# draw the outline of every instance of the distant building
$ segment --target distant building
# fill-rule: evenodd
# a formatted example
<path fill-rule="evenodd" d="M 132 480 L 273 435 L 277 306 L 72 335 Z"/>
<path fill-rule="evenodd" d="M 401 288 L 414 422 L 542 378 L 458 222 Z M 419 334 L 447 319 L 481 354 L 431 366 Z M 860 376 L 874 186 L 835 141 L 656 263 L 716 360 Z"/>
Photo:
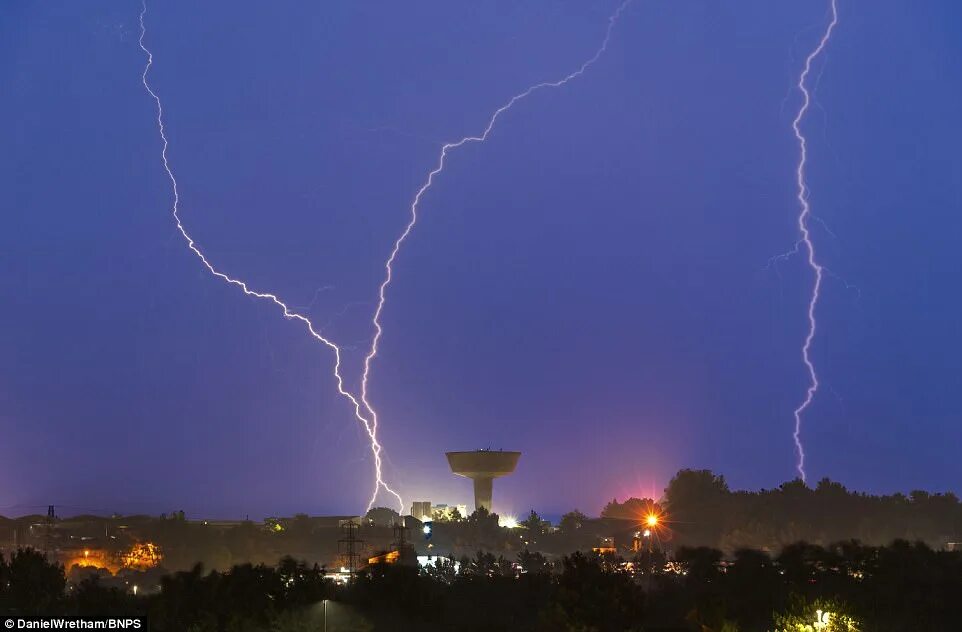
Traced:
<path fill-rule="evenodd" d="M 435 567 L 440 562 L 444 562 L 453 564 L 453 568 L 456 573 L 460 571 L 460 563 L 452 557 L 421 555 L 417 555 L 417 561 L 419 568 Z"/>
<path fill-rule="evenodd" d="M 411 515 L 416 519 L 420 521 L 432 520 L 433 509 L 431 501 L 413 501 L 411 509 Z"/>
<path fill-rule="evenodd" d="M 328 571 L 324 576 L 325 579 L 332 581 L 338 585 L 347 585 L 351 579 L 351 574 L 348 568 L 344 567 L 340 567 L 339 570 L 333 571 Z"/>
<path fill-rule="evenodd" d="M 616 553 L 615 541 L 613 537 L 603 537 L 599 539 L 597 546 L 592 548 L 593 552 L 601 554 Z"/>
<path fill-rule="evenodd" d="M 299 523 L 309 526 L 310 529 L 339 528 L 352 521 L 359 525 L 363 521 L 361 516 L 342 515 L 320 516 L 296 515 L 292 517 L 273 518 L 272 521 L 280 526 L 282 530 L 287 530 Z"/>
<path fill-rule="evenodd" d="M 432 506 L 428 520 L 436 520 L 440 522 L 466 518 L 468 515 L 467 506 L 463 504 L 455 505 L 440 504 Z"/>
<path fill-rule="evenodd" d="M 235 520 L 200 519 L 196 520 L 186 520 L 187 524 L 207 527 L 208 528 L 214 531 L 222 532 L 230 530 L 243 525 L 250 521 L 240 520 Z"/>
<path fill-rule="evenodd" d="M 400 552 L 397 550 L 394 550 L 386 552 L 368 558 L 368 565 L 383 564 L 392 564 L 397 563 L 400 559 Z"/>

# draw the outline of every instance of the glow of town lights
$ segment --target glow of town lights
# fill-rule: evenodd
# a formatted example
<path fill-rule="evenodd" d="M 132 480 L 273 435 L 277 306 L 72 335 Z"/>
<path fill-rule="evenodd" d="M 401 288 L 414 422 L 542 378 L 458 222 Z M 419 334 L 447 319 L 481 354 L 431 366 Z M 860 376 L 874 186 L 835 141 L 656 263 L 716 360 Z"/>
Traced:
<path fill-rule="evenodd" d="M 808 266 L 813 270 L 815 279 L 807 310 L 808 329 L 802 348 L 802 358 L 809 376 L 809 385 L 804 399 L 794 411 L 795 426 L 793 436 L 797 454 L 797 463 L 796 468 L 803 482 L 806 481 L 805 460 L 805 453 L 801 438 L 802 416 L 812 403 L 819 387 L 819 382 L 815 367 L 811 359 L 811 347 L 816 331 L 816 307 L 818 302 L 825 269 L 816 259 L 814 245 L 809 228 L 811 213 L 809 201 L 809 190 L 806 182 L 805 173 L 807 161 L 807 140 L 801 130 L 801 124 L 811 104 L 811 95 L 806 83 L 811 71 L 812 63 L 826 48 L 838 20 L 836 0 L 830 0 L 831 20 L 814 50 L 808 55 L 798 81 L 797 86 L 803 96 L 802 103 L 792 123 L 792 128 L 800 149 L 799 159 L 796 171 L 797 198 L 800 208 L 798 219 L 798 226 L 801 237 L 799 243 L 806 250 Z"/>
<path fill-rule="evenodd" d="M 515 516 L 507 515 L 499 515 L 498 523 L 499 527 L 511 529 L 517 528 L 519 525 L 517 518 Z"/>

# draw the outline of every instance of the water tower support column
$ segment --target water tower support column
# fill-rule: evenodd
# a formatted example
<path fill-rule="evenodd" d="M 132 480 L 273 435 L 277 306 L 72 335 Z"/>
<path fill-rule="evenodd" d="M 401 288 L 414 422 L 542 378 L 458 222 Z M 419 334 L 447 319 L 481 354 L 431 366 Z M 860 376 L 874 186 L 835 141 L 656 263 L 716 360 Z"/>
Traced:
<path fill-rule="evenodd" d="M 493 478 L 487 477 L 477 477 L 473 479 L 474 489 L 475 509 L 483 507 L 489 512 L 491 512 L 492 506 L 493 484 Z"/>

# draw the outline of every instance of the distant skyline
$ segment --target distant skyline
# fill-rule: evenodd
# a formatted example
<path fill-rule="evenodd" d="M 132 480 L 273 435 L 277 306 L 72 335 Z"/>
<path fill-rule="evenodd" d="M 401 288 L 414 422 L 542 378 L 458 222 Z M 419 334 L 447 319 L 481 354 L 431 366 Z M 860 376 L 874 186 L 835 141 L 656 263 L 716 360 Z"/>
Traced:
<path fill-rule="evenodd" d="M 825 28 L 828 3 L 654 4 L 636 0 L 622 14 L 604 56 L 574 83 L 532 95 L 505 115 L 486 142 L 457 152 L 420 205 L 421 220 L 397 260 L 369 394 L 379 413 L 387 479 L 410 501 L 469 502 L 470 485 L 448 473 L 443 451 L 491 447 L 523 451 L 517 473 L 500 482 L 495 511 L 595 512 L 613 497 L 657 496 L 680 467 L 711 468 L 738 488 L 772 487 L 795 476 L 792 412 L 804 395 L 807 377 L 799 355 L 812 276 L 799 257 L 768 263 L 797 241 L 796 145 L 790 124 L 800 102 L 797 73 Z M 370 494 L 372 468 L 363 431 L 332 380 L 332 353 L 271 306 L 252 300 L 203 271 L 175 229 L 152 103 L 139 82 L 146 59 L 138 45 L 140 2 L 4 7 L 0 61 L 10 89 L 0 108 L 10 130 L 0 172 L 11 212 L 0 244 L 7 309 L 0 339 L 0 507 L 60 505 L 112 511 L 229 516 L 362 511 Z M 147 40 L 155 58 L 150 81 L 164 101 L 170 160 L 179 182 L 182 220 L 217 267 L 303 311 L 342 347 L 347 389 L 357 393 L 385 259 L 442 144 L 482 132 L 494 109 L 530 85 L 566 76 L 596 51 L 617 3 L 490 6 L 439 3 L 264 7 L 248 2 L 199 6 L 181 1 L 150 5 Z M 803 428 L 810 485 L 826 476 L 863 491 L 959 490 L 961 425 L 957 233 L 962 223 L 962 129 L 955 117 L 962 103 L 962 6 L 843 0 L 831 47 L 815 66 L 814 102 L 805 122 L 814 237 L 827 270 L 812 353 L 823 381 Z"/>

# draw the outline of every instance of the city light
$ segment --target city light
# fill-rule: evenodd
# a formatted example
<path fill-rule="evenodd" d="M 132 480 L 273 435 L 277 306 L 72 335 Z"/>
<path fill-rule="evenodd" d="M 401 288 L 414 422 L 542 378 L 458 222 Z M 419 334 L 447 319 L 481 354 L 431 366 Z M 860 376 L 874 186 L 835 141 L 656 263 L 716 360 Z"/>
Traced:
<path fill-rule="evenodd" d="M 645 523 L 649 528 L 656 527 L 659 523 L 659 517 L 654 514 L 649 513 L 646 518 Z"/>
<path fill-rule="evenodd" d="M 815 630 L 823 630 L 828 628 L 831 622 L 831 613 L 826 611 L 825 613 L 821 610 L 816 610 L 816 620 L 813 626 Z"/>
<path fill-rule="evenodd" d="M 163 558 L 160 547 L 152 542 L 143 542 L 135 544 L 126 552 L 121 555 L 121 562 L 123 567 L 139 570 L 144 570 L 157 567 Z"/>
<path fill-rule="evenodd" d="M 518 527 L 518 521 L 516 517 L 509 515 L 505 515 L 503 516 L 499 516 L 498 523 L 499 527 L 505 527 L 503 528 L 513 529 Z"/>

